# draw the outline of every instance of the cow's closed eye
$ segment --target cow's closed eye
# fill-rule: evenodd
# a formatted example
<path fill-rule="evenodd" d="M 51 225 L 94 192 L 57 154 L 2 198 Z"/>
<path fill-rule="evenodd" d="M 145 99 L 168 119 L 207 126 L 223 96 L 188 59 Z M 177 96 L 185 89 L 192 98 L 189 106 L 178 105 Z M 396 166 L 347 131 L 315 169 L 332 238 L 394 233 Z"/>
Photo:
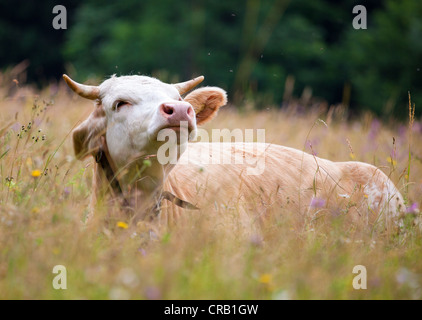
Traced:
<path fill-rule="evenodd" d="M 127 101 L 121 100 L 116 101 L 113 105 L 113 111 L 119 111 L 120 108 L 126 106 L 131 106 L 131 103 Z"/>

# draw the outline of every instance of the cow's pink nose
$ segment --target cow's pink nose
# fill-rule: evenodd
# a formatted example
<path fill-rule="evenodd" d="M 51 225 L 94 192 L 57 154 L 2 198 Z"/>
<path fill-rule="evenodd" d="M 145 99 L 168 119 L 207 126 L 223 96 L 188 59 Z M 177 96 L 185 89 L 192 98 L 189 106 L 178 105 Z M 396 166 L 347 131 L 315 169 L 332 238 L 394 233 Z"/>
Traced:
<path fill-rule="evenodd" d="M 169 122 L 171 124 L 179 125 L 180 121 L 190 121 L 195 117 L 195 113 L 192 107 L 189 103 L 181 101 L 181 102 L 164 103 L 160 105 L 160 112 L 164 118 L 166 118 Z"/>

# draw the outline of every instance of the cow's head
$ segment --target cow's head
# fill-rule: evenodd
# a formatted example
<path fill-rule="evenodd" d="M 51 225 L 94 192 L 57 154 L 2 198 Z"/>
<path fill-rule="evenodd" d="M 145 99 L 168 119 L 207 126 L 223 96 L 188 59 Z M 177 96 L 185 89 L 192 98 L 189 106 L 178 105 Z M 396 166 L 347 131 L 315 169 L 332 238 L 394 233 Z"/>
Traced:
<path fill-rule="evenodd" d="M 96 108 L 90 116 L 73 131 L 73 139 L 76 156 L 80 159 L 88 155 L 94 155 L 106 137 L 109 153 L 117 167 L 124 167 L 129 161 L 156 153 L 159 146 L 164 143 L 156 140 L 159 131 L 168 128 L 180 134 L 184 129 L 191 139 L 195 136 L 198 124 L 202 124 L 210 120 L 227 101 L 225 91 L 215 87 L 205 87 L 192 91 L 204 78 L 203 76 L 179 84 L 167 84 L 153 78 L 144 76 L 113 76 L 98 86 L 90 86 L 77 83 L 64 74 L 64 79 L 71 89 L 84 98 L 98 101 Z M 191 90 L 191 92 L 183 98 L 182 96 Z M 185 126 L 181 127 L 181 121 Z"/>

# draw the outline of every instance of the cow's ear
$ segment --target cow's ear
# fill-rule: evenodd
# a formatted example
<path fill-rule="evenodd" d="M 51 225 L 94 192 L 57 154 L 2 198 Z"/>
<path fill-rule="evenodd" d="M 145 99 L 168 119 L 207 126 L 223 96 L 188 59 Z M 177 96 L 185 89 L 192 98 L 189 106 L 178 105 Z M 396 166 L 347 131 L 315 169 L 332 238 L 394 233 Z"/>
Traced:
<path fill-rule="evenodd" d="M 194 90 L 183 99 L 192 105 L 195 111 L 197 124 L 203 124 L 212 119 L 217 113 L 220 107 L 224 106 L 227 102 L 227 96 L 226 92 L 222 89 L 217 87 L 205 87 Z"/>
<path fill-rule="evenodd" d="M 106 129 L 106 119 L 104 111 L 101 105 L 96 107 L 96 108 L 86 120 L 81 123 L 78 127 L 74 129 L 73 134 L 73 141 L 74 151 L 77 159 L 81 160 L 90 155 L 95 155 L 98 150 L 101 146 L 102 142 L 100 138 L 105 135 Z"/>

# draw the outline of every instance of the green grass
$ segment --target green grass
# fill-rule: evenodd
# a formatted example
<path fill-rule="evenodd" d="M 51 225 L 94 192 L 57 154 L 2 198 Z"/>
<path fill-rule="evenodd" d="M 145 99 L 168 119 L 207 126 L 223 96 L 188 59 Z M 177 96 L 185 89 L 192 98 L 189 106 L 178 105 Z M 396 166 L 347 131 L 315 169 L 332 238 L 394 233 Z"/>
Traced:
<path fill-rule="evenodd" d="M 368 228 L 351 224 L 340 217 L 330 216 L 312 223 L 294 212 L 274 207 L 273 217 L 262 226 L 262 235 L 246 234 L 236 227 L 236 222 L 221 218 L 210 209 L 195 213 L 187 225 L 173 227 L 159 238 L 152 236 L 144 224 L 130 225 L 126 228 L 118 227 L 117 221 L 129 222 L 114 209 L 105 207 L 89 224 L 84 224 L 91 192 L 91 160 L 80 162 L 75 160 L 69 134 L 77 122 L 87 117 L 92 109 L 91 102 L 68 95 L 62 87 L 52 99 L 46 89 L 37 97 L 28 88 L 20 88 L 14 96 L 8 96 L 1 88 L 0 144 L 0 299 L 291 299 L 422 299 L 422 234 L 415 222 L 419 215 L 407 217 L 405 230 L 400 234 L 373 232 Z M 415 119 L 411 126 L 395 123 L 381 124 L 368 113 L 353 122 L 344 121 L 344 110 L 340 107 L 328 110 L 309 108 L 305 114 L 298 114 L 293 107 L 283 111 L 272 109 L 238 114 L 233 107 L 227 106 L 207 128 L 266 128 L 266 141 L 310 151 L 308 140 L 312 142 L 312 149 L 318 156 L 338 161 L 355 159 L 379 166 L 388 174 L 408 200 L 408 205 L 422 206 L 422 146 L 421 123 Z M 367 290 L 355 290 L 352 285 L 354 265 L 364 265 L 367 270 Z M 55 290 L 51 284 L 55 276 L 52 272 L 55 265 L 65 265 L 67 272 L 67 290 Z"/>

